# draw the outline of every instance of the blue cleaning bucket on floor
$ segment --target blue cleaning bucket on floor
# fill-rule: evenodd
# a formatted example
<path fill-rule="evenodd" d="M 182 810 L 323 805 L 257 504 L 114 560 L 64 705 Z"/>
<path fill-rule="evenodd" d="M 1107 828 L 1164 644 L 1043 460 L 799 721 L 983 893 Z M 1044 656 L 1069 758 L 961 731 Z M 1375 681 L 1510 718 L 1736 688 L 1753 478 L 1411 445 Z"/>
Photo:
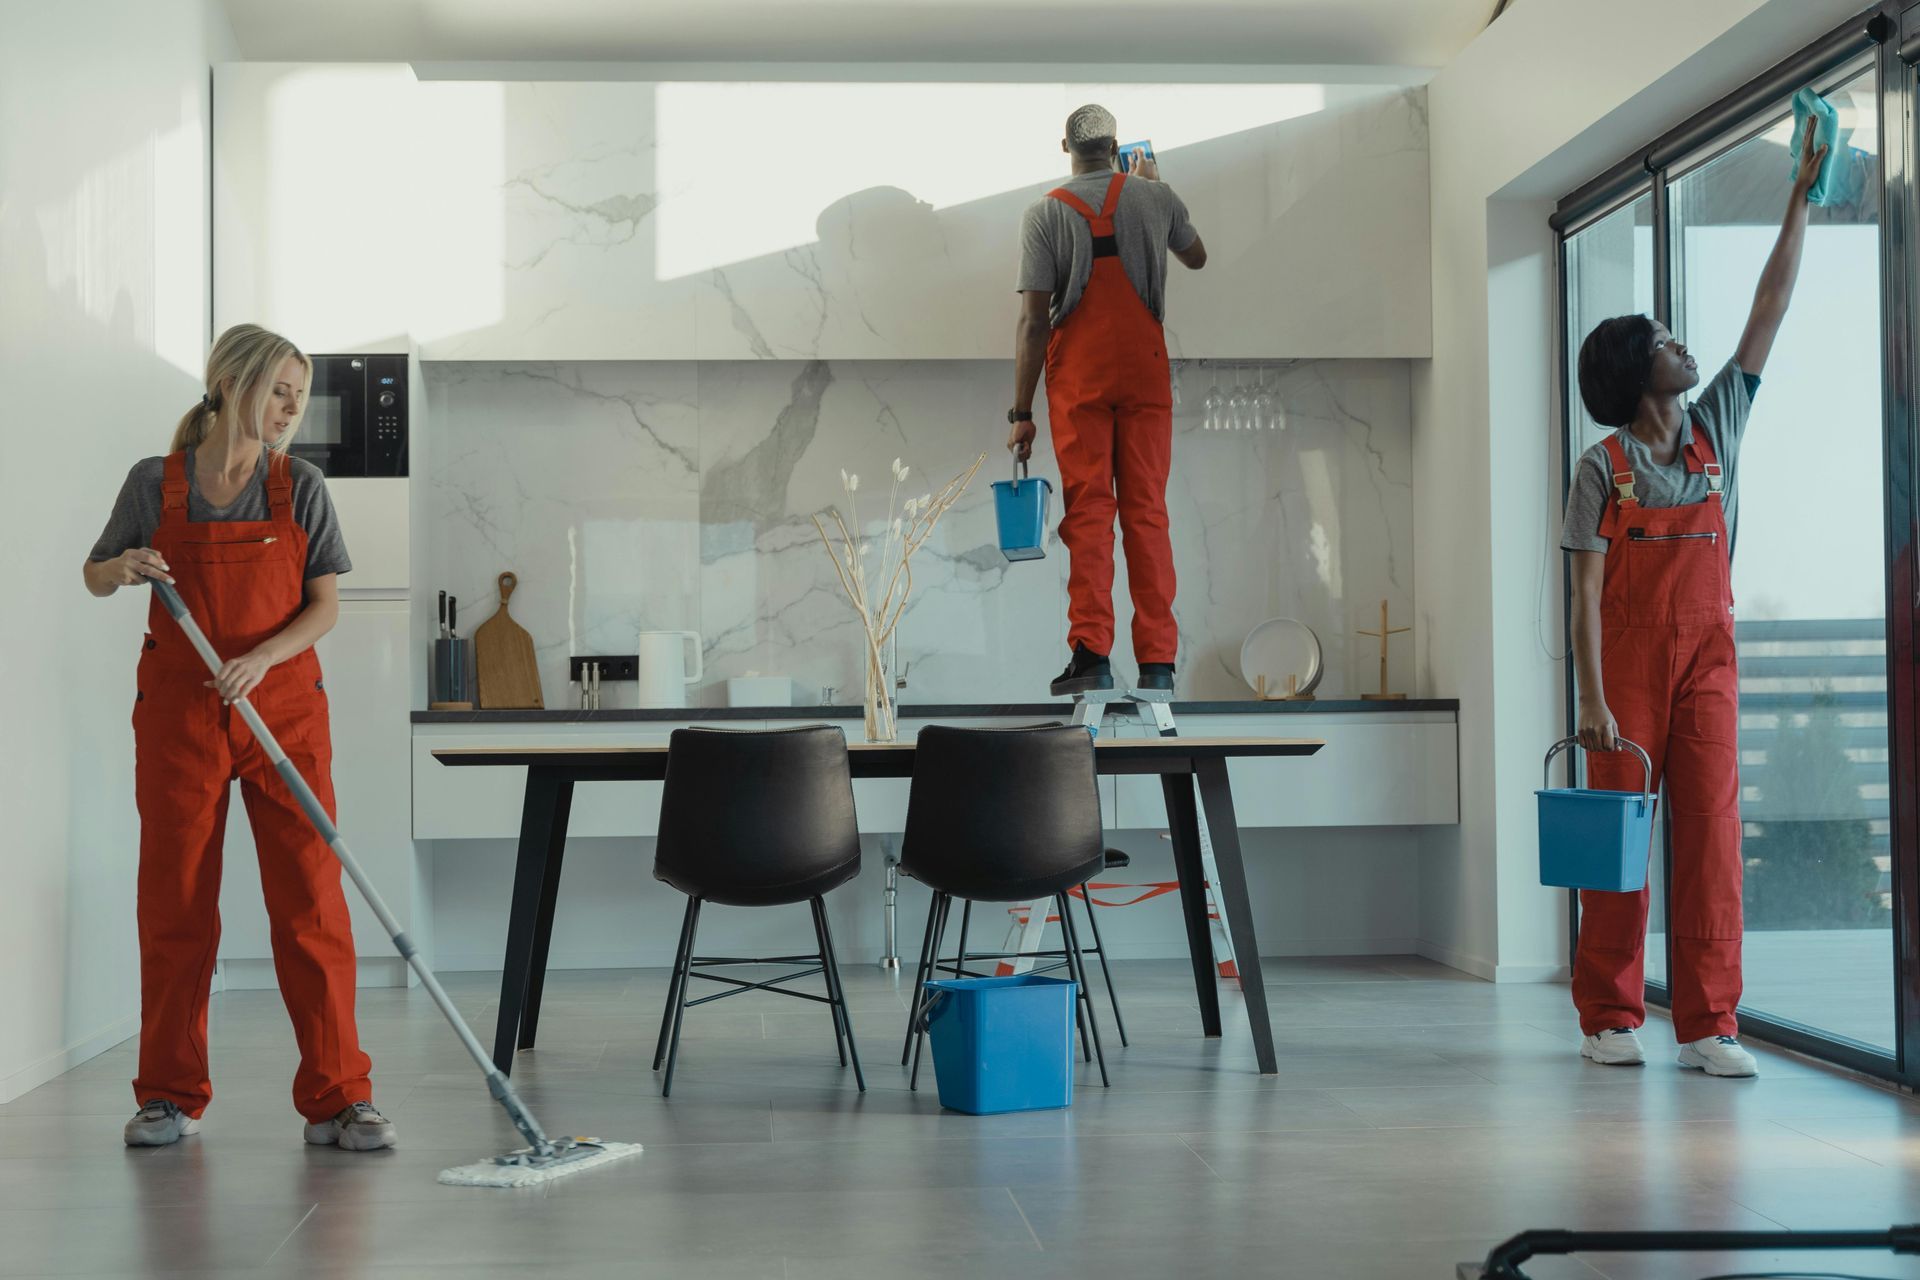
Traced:
<path fill-rule="evenodd" d="M 941 1106 L 976 1115 L 1068 1107 L 1072 1099 L 1074 1011 L 1079 985 L 1074 981 L 1032 974 L 1001 977 L 932 981 L 928 1026 Z"/>
<path fill-rule="evenodd" d="M 1043 558 L 1051 485 L 1046 478 L 1033 479 L 1026 476 L 1027 463 L 1016 461 L 1013 481 L 994 482 L 991 486 L 994 496 L 1000 548 L 1007 561 L 1019 561 Z"/>
<path fill-rule="evenodd" d="M 1546 785 L 1554 756 L 1579 742 L 1571 736 L 1555 744 L 1547 754 L 1543 771 L 1543 788 L 1536 793 L 1538 805 L 1540 881 L 1546 886 L 1633 893 L 1645 887 L 1656 802 L 1649 758 L 1642 748 L 1623 738 L 1617 739 L 1620 749 L 1631 751 L 1642 762 L 1645 784 L 1639 793 L 1579 788 L 1551 789 Z"/>

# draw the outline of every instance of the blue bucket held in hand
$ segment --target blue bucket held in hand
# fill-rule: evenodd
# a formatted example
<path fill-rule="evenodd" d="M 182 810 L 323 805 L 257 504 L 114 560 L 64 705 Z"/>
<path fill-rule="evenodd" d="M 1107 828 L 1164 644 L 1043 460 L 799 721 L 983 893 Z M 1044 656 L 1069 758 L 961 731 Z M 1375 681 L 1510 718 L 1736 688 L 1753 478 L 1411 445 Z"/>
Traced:
<path fill-rule="evenodd" d="M 1581 788 L 1549 789 L 1547 783 L 1554 756 L 1579 742 L 1571 736 L 1558 742 L 1548 751 L 1543 768 L 1543 787 L 1538 793 L 1540 883 L 1549 886 L 1615 892 L 1636 892 L 1645 887 L 1656 802 L 1649 757 L 1640 747 L 1624 738 L 1617 739 L 1619 749 L 1630 751 L 1642 762 L 1645 785 L 1640 792 L 1625 792 Z"/>
<path fill-rule="evenodd" d="M 976 1115 L 1068 1107 L 1072 1102 L 1073 1044 L 1078 983 L 1042 975 L 1029 974 L 1004 977 L 929 981 L 926 985 L 934 994 L 926 1017 L 940 1101 L 944 1108 Z"/>
<path fill-rule="evenodd" d="M 994 497 L 1000 547 L 1004 557 L 1011 562 L 1043 558 L 1051 485 L 1046 478 L 1033 479 L 1026 476 L 1027 463 L 1016 460 L 1014 480 L 995 482 L 991 485 Z"/>

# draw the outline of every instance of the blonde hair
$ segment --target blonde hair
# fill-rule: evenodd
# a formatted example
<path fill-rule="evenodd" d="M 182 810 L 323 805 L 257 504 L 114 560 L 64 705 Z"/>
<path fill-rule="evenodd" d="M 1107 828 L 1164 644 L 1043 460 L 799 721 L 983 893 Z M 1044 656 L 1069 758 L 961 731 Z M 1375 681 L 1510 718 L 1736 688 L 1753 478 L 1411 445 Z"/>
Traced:
<path fill-rule="evenodd" d="M 236 415 L 250 409 L 253 436 L 263 438 L 263 424 L 274 377 L 281 363 L 290 356 L 300 360 L 306 375 L 301 391 L 301 413 L 311 388 L 312 361 L 289 340 L 276 333 L 251 323 L 232 326 L 218 337 L 208 358 L 204 382 L 206 391 L 200 402 L 192 406 L 179 420 L 169 451 L 177 452 L 205 441 L 220 413 L 230 406 Z M 283 451 L 288 448 L 299 425 L 297 417 L 283 436 L 269 447 Z"/>

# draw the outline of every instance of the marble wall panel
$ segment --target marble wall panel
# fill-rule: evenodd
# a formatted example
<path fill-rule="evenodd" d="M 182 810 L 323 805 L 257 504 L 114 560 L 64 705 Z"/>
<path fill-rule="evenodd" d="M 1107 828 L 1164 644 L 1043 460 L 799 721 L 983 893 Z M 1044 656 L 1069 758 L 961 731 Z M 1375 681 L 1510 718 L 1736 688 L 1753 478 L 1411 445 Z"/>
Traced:
<path fill-rule="evenodd" d="M 1198 275 L 1174 270 L 1168 318 L 1171 349 L 1195 355 L 1306 358 L 1419 357 L 1430 351 L 1425 90 L 1390 84 L 1125 85 L 882 83 L 427 82 L 419 84 L 420 206 L 394 228 L 418 241 L 415 336 L 429 359 L 1000 359 L 1008 350 L 1021 213 L 1066 174 L 1059 124 L 1076 104 L 1098 99 L 1114 109 L 1128 138 L 1149 137 L 1209 246 L 1213 264 Z"/>

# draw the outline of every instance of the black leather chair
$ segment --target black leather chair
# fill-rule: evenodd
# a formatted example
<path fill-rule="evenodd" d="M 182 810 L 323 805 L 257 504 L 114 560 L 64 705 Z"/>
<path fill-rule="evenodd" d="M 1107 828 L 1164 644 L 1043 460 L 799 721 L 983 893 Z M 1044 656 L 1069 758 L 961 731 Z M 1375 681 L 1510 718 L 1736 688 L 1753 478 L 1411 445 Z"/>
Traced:
<path fill-rule="evenodd" d="M 1061 919 L 1064 958 L 1079 990 L 1080 1012 L 1105 1084 L 1107 1075 L 1076 927 L 1068 907 L 1069 890 L 1090 880 L 1105 864 L 1092 736 L 1082 727 L 1055 724 L 1013 729 L 972 729 L 930 725 L 919 732 L 900 869 L 933 890 L 909 1022 L 913 1067 L 910 1088 L 915 1088 L 928 1003 L 926 985 L 941 965 L 941 948 L 952 901 L 1016 902 L 1054 898 Z"/>
<path fill-rule="evenodd" d="M 860 846 L 844 733 L 834 726 L 812 726 L 770 731 L 679 729 L 671 735 L 656 847 L 654 876 L 689 896 L 656 1049 L 654 1070 L 666 1063 L 662 1094 L 670 1096 L 684 1011 L 691 1007 L 756 990 L 830 1004 L 842 1066 L 852 1064 L 860 1090 L 865 1087 L 823 897 L 860 872 Z M 767 907 L 808 902 L 819 949 L 815 955 L 703 958 L 693 954 L 702 905 Z M 759 983 L 701 970 L 734 965 L 792 965 L 809 966 Z M 696 977 L 729 985 L 732 989 L 688 1000 L 688 983 Z M 824 973 L 826 996 L 787 989 L 783 984 Z"/>

